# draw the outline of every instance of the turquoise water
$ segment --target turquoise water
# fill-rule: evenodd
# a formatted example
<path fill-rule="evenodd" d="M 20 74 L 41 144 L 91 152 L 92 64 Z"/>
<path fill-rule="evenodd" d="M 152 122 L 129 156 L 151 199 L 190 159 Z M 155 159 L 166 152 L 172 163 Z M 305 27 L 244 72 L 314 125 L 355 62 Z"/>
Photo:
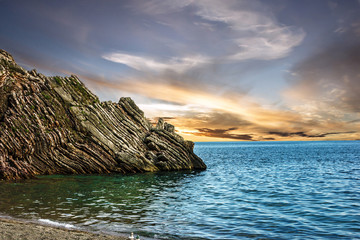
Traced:
<path fill-rule="evenodd" d="M 0 213 L 10 216 L 57 224 L 68 227 L 115 233 L 125 233 L 134 232 L 142 236 L 160 239 L 360 239 L 360 141 L 322 142 L 248 142 L 226 143 L 196 143 L 195 152 L 208 164 L 208 170 L 201 172 L 179 172 L 142 174 L 122 176 L 118 175 L 98 176 L 48 176 L 16 183 L 0 183 Z"/>

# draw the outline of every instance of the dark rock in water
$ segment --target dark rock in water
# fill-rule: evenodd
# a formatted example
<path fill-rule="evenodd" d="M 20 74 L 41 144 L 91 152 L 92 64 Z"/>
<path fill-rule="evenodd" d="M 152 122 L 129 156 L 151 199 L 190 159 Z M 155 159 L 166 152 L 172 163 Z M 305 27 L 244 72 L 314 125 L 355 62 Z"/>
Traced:
<path fill-rule="evenodd" d="M 129 173 L 191 169 L 205 169 L 206 165 L 200 158 L 193 153 L 193 143 L 185 140 L 174 132 L 174 127 L 160 119 L 156 127 L 152 126 L 143 113 L 130 98 L 121 98 L 118 103 L 108 102 L 100 102 L 98 98 L 88 90 L 76 76 L 66 77 L 46 77 L 35 70 L 27 71 L 17 65 L 11 55 L 0 49 L 0 179 L 6 180 L 28 178 L 36 175 L 53 174 L 123 173 Z"/>

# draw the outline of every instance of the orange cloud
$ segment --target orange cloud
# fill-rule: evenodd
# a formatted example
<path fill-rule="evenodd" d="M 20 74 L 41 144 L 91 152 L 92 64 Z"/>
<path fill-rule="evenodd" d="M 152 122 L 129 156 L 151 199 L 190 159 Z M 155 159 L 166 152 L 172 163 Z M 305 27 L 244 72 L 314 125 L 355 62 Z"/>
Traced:
<path fill-rule="evenodd" d="M 134 93 L 153 99 L 164 101 L 160 106 L 153 104 L 142 105 L 143 110 L 151 117 L 168 117 L 168 121 L 176 126 L 178 132 L 186 138 L 198 141 L 219 140 L 272 140 L 337 139 L 355 139 L 360 138 L 359 131 L 359 123 L 355 122 L 350 124 L 346 123 L 340 119 L 319 119 L 310 117 L 291 110 L 265 108 L 258 104 L 255 99 L 243 94 L 231 93 L 227 92 L 226 96 L 218 95 L 198 89 L 190 89 L 185 87 L 156 82 L 151 83 L 134 79 L 130 79 L 124 82 L 119 83 L 103 81 L 98 79 L 86 77 L 87 80 L 98 86 Z M 157 116 L 152 113 L 157 106 Z"/>

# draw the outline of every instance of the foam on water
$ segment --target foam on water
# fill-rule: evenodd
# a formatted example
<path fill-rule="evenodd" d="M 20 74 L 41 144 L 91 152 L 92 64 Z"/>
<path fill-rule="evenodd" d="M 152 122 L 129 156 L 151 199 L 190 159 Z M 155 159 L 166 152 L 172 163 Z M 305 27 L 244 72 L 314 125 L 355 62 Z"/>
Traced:
<path fill-rule="evenodd" d="M 42 223 L 44 223 L 48 225 L 58 227 L 70 229 L 76 229 L 77 227 L 71 224 L 58 222 L 52 220 L 46 219 L 39 219 L 38 221 Z"/>

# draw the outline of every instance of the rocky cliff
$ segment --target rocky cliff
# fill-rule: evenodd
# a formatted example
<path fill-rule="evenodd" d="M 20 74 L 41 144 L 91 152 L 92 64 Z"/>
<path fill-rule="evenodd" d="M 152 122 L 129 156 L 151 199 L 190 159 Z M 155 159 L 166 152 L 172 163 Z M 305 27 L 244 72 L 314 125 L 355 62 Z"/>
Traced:
<path fill-rule="evenodd" d="M 185 140 L 174 132 L 174 127 L 160 119 L 154 128 L 146 118 L 144 114 L 130 98 L 120 98 L 119 103 L 109 102 L 100 102 L 98 98 L 88 90 L 76 76 L 66 77 L 46 77 L 34 70 L 27 71 L 17 65 L 11 55 L 0 49 L 0 179 L 17 179 L 28 178 L 36 175 L 53 174 L 123 173 L 129 173 L 191 169 L 205 169 L 206 167 L 202 160 L 193 153 L 194 143 Z"/>

